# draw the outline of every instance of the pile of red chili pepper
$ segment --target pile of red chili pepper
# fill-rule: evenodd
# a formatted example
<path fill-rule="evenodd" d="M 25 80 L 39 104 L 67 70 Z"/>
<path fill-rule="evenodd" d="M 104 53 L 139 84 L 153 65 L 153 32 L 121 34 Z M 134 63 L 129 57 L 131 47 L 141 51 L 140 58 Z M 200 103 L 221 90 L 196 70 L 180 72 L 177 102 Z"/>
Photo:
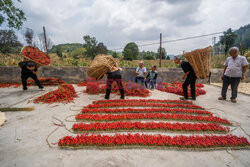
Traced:
<path fill-rule="evenodd" d="M 123 82 L 123 85 L 125 96 L 133 96 L 146 97 L 150 95 L 150 92 L 146 88 L 142 86 L 137 84 L 130 81 L 128 82 Z M 105 93 L 106 91 L 106 84 L 101 84 L 97 82 L 87 82 L 86 84 L 87 88 L 86 89 L 86 93 L 91 94 L 96 94 Z M 118 94 L 120 93 L 119 90 L 118 86 L 116 82 L 115 82 L 112 84 L 111 93 L 115 93 Z"/>
<path fill-rule="evenodd" d="M 47 78 L 39 78 L 39 80 L 42 84 L 44 86 L 54 86 L 64 84 L 66 84 L 66 82 L 61 79 L 57 78 L 49 77 Z M 27 82 L 27 85 L 29 86 L 33 85 L 31 86 L 36 86 L 36 85 L 33 79 L 29 79 Z"/>
<path fill-rule="evenodd" d="M 170 93 L 175 93 L 173 94 L 182 95 L 183 97 L 184 93 L 183 95 L 182 83 L 178 82 L 168 83 L 163 82 L 159 84 L 158 83 L 157 88 L 158 90 Z M 196 83 L 196 93 L 195 91 L 196 96 L 202 95 L 206 94 L 206 91 L 201 88 L 205 86 L 204 85 L 200 83 Z M 192 97 L 191 96 L 191 94 L 190 85 L 188 88 L 188 96 Z"/>
<path fill-rule="evenodd" d="M 76 92 L 73 86 L 74 85 L 68 84 L 61 84 L 63 85 L 59 85 L 57 90 L 53 91 L 51 91 L 39 97 L 34 100 L 34 103 L 50 103 L 48 104 L 57 103 L 66 103 L 73 102 L 74 100 L 77 96 Z"/>

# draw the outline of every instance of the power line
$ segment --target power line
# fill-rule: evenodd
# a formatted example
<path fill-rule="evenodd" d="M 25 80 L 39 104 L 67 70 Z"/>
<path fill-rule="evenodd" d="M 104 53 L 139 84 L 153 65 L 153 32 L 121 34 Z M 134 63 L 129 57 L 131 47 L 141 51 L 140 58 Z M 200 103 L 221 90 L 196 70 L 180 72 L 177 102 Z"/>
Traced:
<path fill-rule="evenodd" d="M 171 40 L 162 41 L 162 43 L 166 43 L 175 42 L 186 40 L 198 38 L 209 36 L 210 36 L 223 33 L 224 32 L 214 32 L 216 33 L 205 34 L 197 36 L 194 36 L 182 38 Z M 138 45 L 138 47 L 149 46 L 153 45 L 160 44 L 159 42 L 153 42 L 155 43 L 150 43 Z M 115 49 L 111 49 L 114 50 L 121 50 L 125 48 L 117 48 Z"/>

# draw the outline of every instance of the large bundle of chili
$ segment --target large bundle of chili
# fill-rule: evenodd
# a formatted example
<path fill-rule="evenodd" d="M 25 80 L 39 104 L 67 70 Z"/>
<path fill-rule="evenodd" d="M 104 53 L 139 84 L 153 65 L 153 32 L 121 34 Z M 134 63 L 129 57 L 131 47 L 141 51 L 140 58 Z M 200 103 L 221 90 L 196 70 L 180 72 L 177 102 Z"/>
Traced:
<path fill-rule="evenodd" d="M 54 91 L 51 91 L 47 93 L 46 94 L 39 97 L 34 100 L 34 103 L 50 103 L 48 104 L 55 103 L 66 103 L 73 102 L 74 100 L 77 96 L 76 92 L 73 86 L 74 85 L 68 84 L 64 84 L 59 86 L 58 85 L 58 89 Z"/>
<path fill-rule="evenodd" d="M 39 64 L 40 65 L 48 65 L 50 64 L 50 60 L 48 56 L 37 48 L 36 48 L 32 46 L 26 46 L 22 49 L 21 53 L 25 58 L 33 61 Z"/>

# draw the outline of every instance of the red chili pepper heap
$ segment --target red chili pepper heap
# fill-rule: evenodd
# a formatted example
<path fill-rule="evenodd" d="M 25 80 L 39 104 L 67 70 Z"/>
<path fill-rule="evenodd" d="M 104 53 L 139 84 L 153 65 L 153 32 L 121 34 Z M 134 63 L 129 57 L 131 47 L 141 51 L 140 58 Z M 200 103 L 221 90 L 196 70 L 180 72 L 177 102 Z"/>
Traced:
<path fill-rule="evenodd" d="M 41 96 L 34 100 L 34 103 L 50 103 L 48 104 L 55 103 L 66 103 L 73 102 L 74 100 L 77 96 L 76 92 L 73 86 L 74 85 L 68 84 L 62 84 L 64 85 L 60 85 L 57 90 L 53 91 L 51 91 L 47 93 L 46 94 Z"/>
<path fill-rule="evenodd" d="M 157 88 L 158 90 L 170 93 L 175 93 L 173 94 L 182 95 L 183 97 L 184 93 L 183 95 L 182 83 L 178 82 L 168 83 L 162 82 L 164 83 L 158 84 Z M 204 85 L 200 83 L 196 83 L 196 93 L 195 91 L 196 96 L 202 95 L 206 94 L 206 91 L 201 88 L 205 86 Z M 190 86 L 188 89 L 188 96 L 191 96 Z"/>
<path fill-rule="evenodd" d="M 131 82 L 123 82 L 124 91 L 126 96 L 133 96 L 146 97 L 150 95 L 150 92 L 144 87 L 135 83 Z M 91 94 L 96 94 L 105 93 L 106 91 L 106 84 L 100 84 L 97 82 L 87 82 L 86 87 L 87 85 L 86 92 L 86 93 Z M 115 82 L 112 84 L 111 93 L 115 93 L 119 94 L 119 89 L 116 82 Z"/>
<path fill-rule="evenodd" d="M 64 84 L 66 84 L 66 82 L 61 79 L 57 78 L 49 77 L 47 78 L 39 78 L 39 80 L 42 84 L 44 86 L 54 86 Z M 28 80 L 27 83 L 28 86 L 35 85 L 36 85 L 34 81 L 35 80 Z"/>

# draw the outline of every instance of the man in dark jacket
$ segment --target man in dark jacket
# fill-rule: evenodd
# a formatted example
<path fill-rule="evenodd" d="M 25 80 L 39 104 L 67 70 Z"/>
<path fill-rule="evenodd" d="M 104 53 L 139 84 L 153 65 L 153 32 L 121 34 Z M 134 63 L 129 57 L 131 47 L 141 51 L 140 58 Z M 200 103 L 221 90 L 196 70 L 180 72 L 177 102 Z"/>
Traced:
<path fill-rule="evenodd" d="M 196 100 L 195 91 L 195 86 L 197 77 L 196 76 L 194 71 L 189 62 L 183 61 L 180 59 L 180 56 L 176 56 L 174 57 L 174 61 L 176 64 L 180 64 L 182 69 L 183 69 L 184 73 L 185 73 L 182 78 L 184 80 L 185 78 L 185 80 L 182 86 L 183 88 L 184 97 L 179 98 L 182 100 L 187 100 L 188 98 L 188 87 L 190 84 L 191 89 L 191 92 L 192 100 Z"/>
<path fill-rule="evenodd" d="M 23 90 L 27 90 L 27 79 L 30 77 L 34 80 L 38 87 L 39 87 L 42 91 L 43 87 L 41 83 L 38 79 L 36 74 L 38 70 L 35 63 L 31 61 L 24 61 L 26 62 L 21 62 L 18 64 L 21 69 L 22 69 L 21 72 L 21 76 L 23 88 Z"/>

